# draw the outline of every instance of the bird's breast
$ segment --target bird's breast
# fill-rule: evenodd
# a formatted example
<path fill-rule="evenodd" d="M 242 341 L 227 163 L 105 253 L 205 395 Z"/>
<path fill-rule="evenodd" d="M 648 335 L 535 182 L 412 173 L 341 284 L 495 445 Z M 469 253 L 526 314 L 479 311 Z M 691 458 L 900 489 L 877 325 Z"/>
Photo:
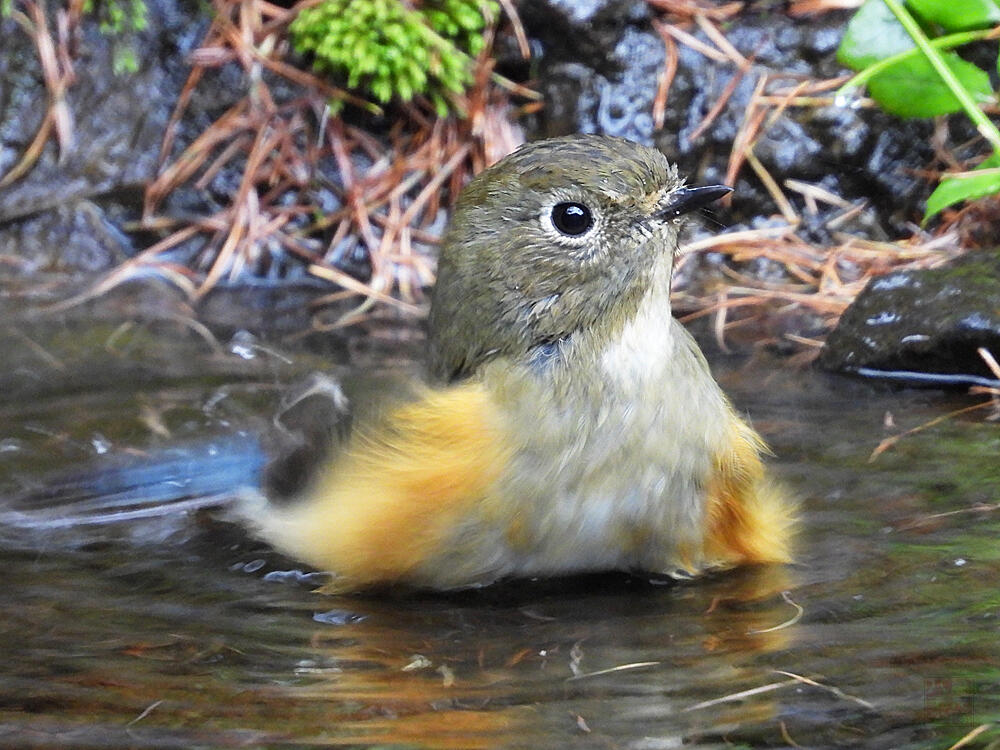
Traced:
<path fill-rule="evenodd" d="M 599 354 L 564 364 L 571 372 L 523 370 L 499 363 L 485 371 L 483 382 L 497 406 L 509 452 L 508 466 L 494 485 L 495 502 L 506 510 L 511 528 L 505 542 L 512 573 L 565 572 L 588 569 L 617 568 L 667 569 L 678 566 L 683 549 L 697 547 L 704 528 L 704 488 L 727 429 L 728 405 L 684 331 L 667 320 L 652 330 L 628 332 Z"/>

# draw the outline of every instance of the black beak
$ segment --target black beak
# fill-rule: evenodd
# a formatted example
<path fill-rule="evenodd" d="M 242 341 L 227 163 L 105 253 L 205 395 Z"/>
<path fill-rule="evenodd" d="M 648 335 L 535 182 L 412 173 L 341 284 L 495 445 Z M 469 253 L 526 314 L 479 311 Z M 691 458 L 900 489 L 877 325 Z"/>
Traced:
<path fill-rule="evenodd" d="M 733 188 L 722 185 L 712 185 L 697 187 L 686 187 L 678 189 L 672 194 L 670 203 L 665 207 L 654 214 L 654 218 L 665 220 L 669 220 L 698 209 L 732 192 Z"/>

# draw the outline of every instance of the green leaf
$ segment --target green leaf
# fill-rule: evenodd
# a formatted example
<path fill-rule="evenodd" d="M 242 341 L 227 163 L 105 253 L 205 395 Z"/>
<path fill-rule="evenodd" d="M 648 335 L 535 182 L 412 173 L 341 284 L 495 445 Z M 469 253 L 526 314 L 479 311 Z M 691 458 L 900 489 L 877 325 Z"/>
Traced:
<path fill-rule="evenodd" d="M 949 31 L 956 31 L 988 27 L 1000 22 L 1000 8 L 994 0 L 908 0 L 908 5 L 925 21 L 937 24 Z"/>
<path fill-rule="evenodd" d="M 860 70 L 878 61 L 913 48 L 915 44 L 909 35 L 890 10 L 881 0 L 867 0 L 849 22 L 837 54 L 838 61 L 855 70 Z"/>
<path fill-rule="evenodd" d="M 901 117 L 931 117 L 958 111 L 961 107 L 960 103 L 940 78 L 928 60 L 921 54 L 891 66 L 871 79 L 868 84 L 870 95 L 887 111 Z M 977 101 L 988 101 L 993 97 L 987 72 L 962 59 L 956 53 L 943 53 L 942 57 L 961 83 Z"/>
<path fill-rule="evenodd" d="M 974 175 L 962 178 L 944 178 L 930 196 L 927 201 L 923 223 L 927 221 L 945 208 L 959 202 L 966 200 L 973 200 L 983 197 L 1000 193 L 1000 173 L 989 173 L 982 175 Z M 978 166 L 977 170 L 1000 168 L 1000 155 L 993 154 Z"/>

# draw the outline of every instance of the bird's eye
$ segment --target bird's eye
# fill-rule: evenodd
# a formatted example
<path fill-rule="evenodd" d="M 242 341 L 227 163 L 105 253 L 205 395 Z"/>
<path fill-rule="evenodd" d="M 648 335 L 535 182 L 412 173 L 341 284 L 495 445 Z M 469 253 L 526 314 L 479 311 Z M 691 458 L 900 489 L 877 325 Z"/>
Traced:
<path fill-rule="evenodd" d="M 570 236 L 579 236 L 587 232 L 595 223 L 590 209 L 583 204 L 572 202 L 564 202 L 554 205 L 551 214 L 552 225 L 562 234 Z"/>

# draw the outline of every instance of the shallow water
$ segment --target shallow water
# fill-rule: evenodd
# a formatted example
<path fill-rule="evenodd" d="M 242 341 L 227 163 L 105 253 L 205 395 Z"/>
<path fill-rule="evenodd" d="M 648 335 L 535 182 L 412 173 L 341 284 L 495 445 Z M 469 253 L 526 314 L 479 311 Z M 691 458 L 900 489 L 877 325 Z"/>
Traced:
<path fill-rule="evenodd" d="M 978 727 L 1000 721 L 1000 510 L 981 509 L 1000 500 L 1000 428 L 977 414 L 954 418 L 902 440 L 872 463 L 868 456 L 881 439 L 975 402 L 972 397 L 929 391 L 892 391 L 768 363 L 715 362 L 721 381 L 774 447 L 773 469 L 803 499 L 804 519 L 797 565 L 738 571 L 689 583 L 662 585 L 618 575 L 507 584 L 451 595 L 328 596 L 312 592 L 317 581 L 205 511 L 95 526 L 53 524 L 83 484 L 110 473 L 155 487 L 166 456 L 192 461 L 193 493 L 221 492 L 254 474 L 253 436 L 266 430 L 283 386 L 327 362 L 246 345 L 213 345 L 180 324 L 128 328 L 82 325 L 5 332 L 0 382 L 0 516 L 12 522 L 14 506 L 46 524 L 1 526 L 0 746 L 173 748 L 247 746 L 697 748 L 746 746 L 947 747 Z M 968 747 L 999 745 L 996 726 L 983 731 Z"/>

